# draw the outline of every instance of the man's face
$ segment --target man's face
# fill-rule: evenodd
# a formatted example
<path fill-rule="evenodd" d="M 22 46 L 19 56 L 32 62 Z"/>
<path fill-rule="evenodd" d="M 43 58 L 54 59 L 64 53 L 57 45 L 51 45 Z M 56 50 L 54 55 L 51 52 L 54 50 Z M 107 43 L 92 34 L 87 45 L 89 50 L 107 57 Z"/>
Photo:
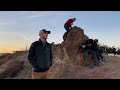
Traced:
<path fill-rule="evenodd" d="M 49 38 L 48 37 L 48 33 L 46 32 L 45 32 L 40 35 L 40 36 L 45 39 Z"/>

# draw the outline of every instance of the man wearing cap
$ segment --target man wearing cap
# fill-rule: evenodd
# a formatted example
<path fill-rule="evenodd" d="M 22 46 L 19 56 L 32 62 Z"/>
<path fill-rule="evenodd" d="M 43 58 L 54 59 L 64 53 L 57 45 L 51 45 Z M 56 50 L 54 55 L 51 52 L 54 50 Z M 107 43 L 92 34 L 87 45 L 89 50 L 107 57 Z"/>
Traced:
<path fill-rule="evenodd" d="M 32 43 L 29 50 L 28 55 L 28 60 L 32 66 L 33 71 L 32 72 L 32 79 L 47 79 L 47 73 L 49 69 L 52 65 L 52 53 L 51 46 L 46 40 L 48 36 L 48 34 L 52 33 L 51 32 L 44 29 L 42 29 L 41 31 L 40 29 L 39 36 L 40 36 L 39 40 Z"/>

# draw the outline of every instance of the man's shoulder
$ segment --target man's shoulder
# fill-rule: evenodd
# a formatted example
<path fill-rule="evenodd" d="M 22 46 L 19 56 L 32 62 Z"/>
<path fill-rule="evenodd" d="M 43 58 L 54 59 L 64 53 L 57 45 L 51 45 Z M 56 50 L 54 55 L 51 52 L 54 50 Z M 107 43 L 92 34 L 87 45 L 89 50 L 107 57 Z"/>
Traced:
<path fill-rule="evenodd" d="M 51 46 L 51 45 L 52 44 L 47 42 L 47 44 Z"/>
<path fill-rule="evenodd" d="M 67 22 L 74 20 L 72 19 L 68 19 Z"/>
<path fill-rule="evenodd" d="M 73 19 L 69 19 L 69 21 L 73 22 Z"/>
<path fill-rule="evenodd" d="M 73 20 L 71 17 L 69 20 Z"/>
<path fill-rule="evenodd" d="M 31 44 L 34 45 L 35 45 L 39 43 L 39 41 L 35 41 Z"/>

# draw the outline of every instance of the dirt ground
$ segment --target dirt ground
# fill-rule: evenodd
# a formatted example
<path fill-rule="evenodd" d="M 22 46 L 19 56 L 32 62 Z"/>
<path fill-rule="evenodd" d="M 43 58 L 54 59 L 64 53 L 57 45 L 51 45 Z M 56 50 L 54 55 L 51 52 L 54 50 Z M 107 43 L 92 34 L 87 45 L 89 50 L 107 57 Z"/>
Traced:
<path fill-rule="evenodd" d="M 68 69 L 66 70 L 60 79 L 120 79 L 120 58 L 116 57 L 117 56 L 112 56 L 104 55 L 104 56 L 107 61 L 105 64 L 102 64 L 99 66 L 94 67 L 94 69 L 91 69 L 83 65 L 83 66 L 76 65 L 69 63 L 71 64 L 67 64 Z M 15 79 L 31 79 L 31 65 L 30 67 L 28 60 L 25 64 L 24 70 L 21 71 L 18 75 L 19 76 L 12 78 Z M 54 79 L 53 77 L 52 79 Z"/>
<path fill-rule="evenodd" d="M 104 56 L 107 61 L 105 64 L 102 64 L 99 66 L 94 67 L 94 69 L 91 69 L 85 66 L 70 65 L 69 67 L 70 67 L 63 76 L 63 77 L 60 78 L 63 79 L 120 79 L 120 71 L 119 73 L 120 67 L 120 58 L 116 57 L 117 56 L 112 56 L 104 55 Z"/>
<path fill-rule="evenodd" d="M 94 69 L 91 69 L 83 65 L 82 66 L 73 64 L 72 63 L 68 63 L 66 64 L 67 66 L 66 65 L 67 68 L 64 73 L 60 78 L 61 79 L 120 79 L 120 58 L 116 56 L 112 56 L 104 55 L 104 56 L 107 61 L 105 64 L 102 64 L 99 66 L 94 67 Z M 17 59 L 25 61 L 24 68 L 24 69 L 19 72 L 17 76 L 12 78 L 6 77 L 6 79 L 31 79 L 31 66 L 27 60 L 27 54 L 24 54 L 24 55 L 17 57 Z M 54 79 L 53 77 L 52 79 Z"/>

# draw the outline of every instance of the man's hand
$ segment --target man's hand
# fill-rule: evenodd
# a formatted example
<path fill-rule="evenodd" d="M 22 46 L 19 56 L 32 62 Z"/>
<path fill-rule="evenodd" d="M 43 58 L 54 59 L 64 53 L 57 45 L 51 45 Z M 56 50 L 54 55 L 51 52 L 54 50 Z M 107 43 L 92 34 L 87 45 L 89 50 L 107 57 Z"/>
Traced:
<path fill-rule="evenodd" d="M 88 47 L 92 45 L 91 43 L 86 45 L 88 46 Z"/>
<path fill-rule="evenodd" d="M 72 29 L 72 27 L 69 27 L 69 29 Z"/>
<path fill-rule="evenodd" d="M 87 46 L 85 45 L 81 46 L 84 48 Z"/>

